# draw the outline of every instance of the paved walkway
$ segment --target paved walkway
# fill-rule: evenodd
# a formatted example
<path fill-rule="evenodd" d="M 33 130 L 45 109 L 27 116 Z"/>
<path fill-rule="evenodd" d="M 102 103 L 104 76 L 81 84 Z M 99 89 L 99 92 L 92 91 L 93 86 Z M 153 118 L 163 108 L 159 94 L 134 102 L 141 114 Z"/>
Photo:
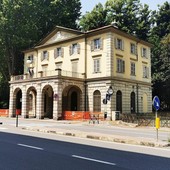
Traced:
<path fill-rule="evenodd" d="M 77 137 L 93 139 L 106 141 L 124 143 L 129 144 L 142 145 L 154 147 L 165 147 L 170 146 L 170 142 L 164 140 L 160 140 L 159 138 L 158 142 L 155 138 L 139 136 L 135 137 L 128 133 L 130 129 L 135 129 L 137 134 L 141 129 L 146 131 L 151 130 L 153 130 L 153 127 L 138 127 L 134 124 L 125 123 L 121 121 L 117 121 L 113 122 L 109 121 L 102 121 L 98 124 L 89 123 L 89 121 L 59 121 L 51 120 L 47 119 L 47 120 L 25 119 L 19 118 L 18 124 L 18 128 L 25 130 L 37 131 L 40 132 L 47 133 L 51 133 L 55 134 L 62 135 Z M 15 126 L 16 128 L 16 118 L 0 118 L 0 122 L 2 122 L 2 126 Z M 127 135 L 123 135 L 113 134 L 112 130 L 109 129 L 114 128 L 120 128 L 118 127 L 123 128 L 123 130 L 127 132 Z M 161 131 L 165 131 L 165 132 L 169 133 L 169 139 L 170 137 L 170 128 L 162 128 Z"/>

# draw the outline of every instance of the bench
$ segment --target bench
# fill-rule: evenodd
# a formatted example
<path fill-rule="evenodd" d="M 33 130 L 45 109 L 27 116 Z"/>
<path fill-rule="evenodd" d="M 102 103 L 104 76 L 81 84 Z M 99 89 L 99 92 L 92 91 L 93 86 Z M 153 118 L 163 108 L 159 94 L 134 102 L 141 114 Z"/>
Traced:
<path fill-rule="evenodd" d="M 90 116 L 89 125 L 92 121 L 93 124 L 98 123 L 99 124 L 100 115 L 104 113 L 101 112 L 90 112 L 89 114 Z"/>

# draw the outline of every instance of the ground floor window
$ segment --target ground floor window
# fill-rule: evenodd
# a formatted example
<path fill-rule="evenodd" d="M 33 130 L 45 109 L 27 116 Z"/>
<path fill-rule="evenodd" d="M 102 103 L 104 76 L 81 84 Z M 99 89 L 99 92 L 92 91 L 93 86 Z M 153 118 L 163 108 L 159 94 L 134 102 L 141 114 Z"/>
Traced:
<path fill-rule="evenodd" d="M 101 94 L 99 90 L 95 90 L 97 91 L 94 91 L 93 96 L 93 111 L 97 111 L 100 112 L 101 110 Z"/>
<path fill-rule="evenodd" d="M 131 113 L 135 113 L 135 93 L 133 91 L 131 94 Z"/>
<path fill-rule="evenodd" d="M 119 89 L 119 91 L 117 91 L 116 96 L 116 111 L 118 111 L 122 112 L 122 93 Z"/>

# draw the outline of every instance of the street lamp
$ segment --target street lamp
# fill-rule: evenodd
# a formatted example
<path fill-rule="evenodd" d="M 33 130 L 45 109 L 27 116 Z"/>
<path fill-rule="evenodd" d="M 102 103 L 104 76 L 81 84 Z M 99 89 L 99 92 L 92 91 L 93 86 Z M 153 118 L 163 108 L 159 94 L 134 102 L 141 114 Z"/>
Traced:
<path fill-rule="evenodd" d="M 109 91 L 107 91 L 110 96 L 114 93 L 114 91 L 111 85 L 108 90 Z"/>
<path fill-rule="evenodd" d="M 106 94 L 106 98 L 103 99 L 103 104 L 105 104 L 106 106 L 104 116 L 105 120 L 107 118 L 107 103 L 109 99 L 109 102 L 112 95 L 113 95 L 114 91 L 112 87 L 113 86 L 110 86 L 107 91 Z"/>

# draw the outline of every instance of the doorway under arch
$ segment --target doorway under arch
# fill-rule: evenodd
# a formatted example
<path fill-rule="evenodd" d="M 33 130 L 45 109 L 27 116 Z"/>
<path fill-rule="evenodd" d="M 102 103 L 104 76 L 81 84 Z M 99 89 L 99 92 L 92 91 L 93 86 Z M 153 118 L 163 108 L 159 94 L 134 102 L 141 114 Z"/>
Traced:
<path fill-rule="evenodd" d="M 63 90 L 62 99 L 62 109 L 63 113 L 65 111 L 80 111 L 83 109 L 81 109 L 82 93 L 80 89 L 76 86 L 68 86 Z"/>
<path fill-rule="evenodd" d="M 14 111 L 12 116 L 16 116 L 16 113 L 20 115 L 22 114 L 22 92 L 20 88 L 17 88 L 14 92 Z"/>
<path fill-rule="evenodd" d="M 42 118 L 47 118 L 52 119 L 53 117 L 53 89 L 50 85 L 46 85 L 43 89 L 42 94 L 42 107 L 43 105 L 42 110 L 43 113 Z"/>
<path fill-rule="evenodd" d="M 34 87 L 30 87 L 27 91 L 27 108 L 26 115 L 27 113 L 26 117 L 31 118 L 36 118 L 36 101 L 37 93 L 35 88 Z"/>

